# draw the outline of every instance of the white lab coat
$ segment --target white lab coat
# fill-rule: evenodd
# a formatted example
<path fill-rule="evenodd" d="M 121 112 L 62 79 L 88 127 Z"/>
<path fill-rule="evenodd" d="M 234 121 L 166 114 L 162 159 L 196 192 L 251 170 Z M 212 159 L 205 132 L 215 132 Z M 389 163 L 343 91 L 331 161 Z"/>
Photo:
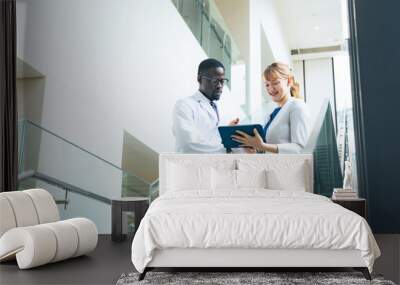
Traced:
<path fill-rule="evenodd" d="M 217 114 L 210 104 L 210 102 L 199 90 L 195 94 L 189 97 L 178 100 L 174 107 L 173 116 L 173 133 L 176 139 L 175 148 L 176 152 L 185 153 L 224 153 L 225 151 L 218 130 L 218 126 L 219 122 Z M 220 111 L 217 104 L 218 111 Z"/>
<path fill-rule="evenodd" d="M 273 120 L 267 131 L 266 138 L 266 142 L 272 144 L 278 144 L 278 153 L 299 153 L 303 149 L 307 142 L 309 135 L 309 117 L 307 108 L 305 103 L 301 100 L 290 97 Z M 269 119 L 269 115 L 265 119 L 265 125 Z"/>

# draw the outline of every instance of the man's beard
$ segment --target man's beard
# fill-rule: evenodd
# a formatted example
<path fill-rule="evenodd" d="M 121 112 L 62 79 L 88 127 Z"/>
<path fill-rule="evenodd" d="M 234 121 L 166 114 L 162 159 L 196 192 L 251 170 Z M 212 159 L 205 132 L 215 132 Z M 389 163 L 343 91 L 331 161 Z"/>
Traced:
<path fill-rule="evenodd" d="M 212 93 L 211 95 L 211 99 L 214 100 L 219 100 L 221 96 L 221 93 Z"/>

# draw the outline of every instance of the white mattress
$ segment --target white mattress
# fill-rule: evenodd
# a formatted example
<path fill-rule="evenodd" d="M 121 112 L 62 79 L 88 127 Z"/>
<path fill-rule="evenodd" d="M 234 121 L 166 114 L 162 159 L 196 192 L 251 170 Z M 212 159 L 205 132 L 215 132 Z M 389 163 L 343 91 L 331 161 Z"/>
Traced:
<path fill-rule="evenodd" d="M 374 260 L 381 254 L 367 223 L 362 217 L 332 202 L 326 197 L 309 193 L 296 191 L 284 191 L 260 189 L 248 189 L 237 191 L 221 191 L 217 192 L 187 191 L 166 193 L 154 201 L 144 217 L 134 238 L 132 246 L 132 261 L 138 271 L 142 272 L 153 258 L 156 249 L 182 248 L 196 248 L 200 249 L 217 248 L 274 249 L 310 249 L 359 250 L 367 267 L 372 271 Z"/>

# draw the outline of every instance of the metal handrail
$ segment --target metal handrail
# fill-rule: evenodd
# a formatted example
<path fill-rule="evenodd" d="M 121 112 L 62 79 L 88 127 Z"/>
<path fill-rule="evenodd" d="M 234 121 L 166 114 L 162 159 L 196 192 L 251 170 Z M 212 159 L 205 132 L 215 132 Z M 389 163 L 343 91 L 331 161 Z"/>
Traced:
<path fill-rule="evenodd" d="M 151 188 L 158 184 L 159 184 L 159 179 L 156 179 L 156 180 L 152 182 L 149 186 Z"/>
<path fill-rule="evenodd" d="M 32 170 L 28 170 L 18 176 L 18 180 L 21 181 L 30 178 L 35 178 L 39 180 L 43 181 L 49 184 L 65 190 L 68 191 L 82 195 L 87 197 L 107 204 L 111 204 L 111 199 L 94 193 L 83 189 L 73 185 L 59 180 L 55 178 L 39 172 Z M 66 198 L 65 200 L 66 204 L 69 202 Z"/>
<path fill-rule="evenodd" d="M 156 180 L 152 183 L 151 184 L 149 187 L 149 202 L 151 203 L 154 199 L 155 198 L 159 195 L 159 179 Z M 158 186 L 158 190 L 156 191 L 153 190 L 157 188 L 155 187 Z"/>
<path fill-rule="evenodd" d="M 63 200 L 55 199 L 55 203 L 58 204 L 64 204 L 65 206 L 65 210 L 66 208 L 66 207 L 69 203 L 70 201 L 67 199 Z"/>

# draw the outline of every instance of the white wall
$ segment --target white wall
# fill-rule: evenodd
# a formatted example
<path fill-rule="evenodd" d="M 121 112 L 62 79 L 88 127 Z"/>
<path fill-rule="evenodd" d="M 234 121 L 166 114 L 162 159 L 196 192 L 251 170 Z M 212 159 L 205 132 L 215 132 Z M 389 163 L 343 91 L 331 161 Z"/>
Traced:
<path fill-rule="evenodd" d="M 334 105 L 334 85 L 332 69 L 332 58 L 322 58 L 320 59 L 313 59 L 305 60 L 305 77 L 306 103 L 310 112 L 310 121 L 311 127 L 313 127 L 317 116 L 320 110 L 325 99 L 328 98 L 330 101 L 333 114 L 333 118 L 335 122 Z M 300 76 L 303 72 L 303 64 L 297 63 L 293 65 L 294 69 L 294 73 Z M 303 89 L 303 86 L 300 88 Z"/>
<path fill-rule="evenodd" d="M 218 6 L 234 39 L 240 50 L 241 55 L 245 62 L 246 66 L 246 102 L 248 111 L 251 115 L 253 121 L 258 121 L 259 116 L 264 117 L 266 112 L 264 101 L 270 101 L 269 97 L 266 96 L 262 81 L 262 73 L 266 66 L 275 61 L 282 61 L 291 64 L 291 60 L 290 51 L 283 31 L 275 1 L 271 0 L 215 0 Z"/>
<path fill-rule="evenodd" d="M 282 21 L 279 16 L 275 1 L 271 0 L 250 0 L 251 8 L 251 20 L 256 20 L 260 21 L 269 43 L 270 44 L 274 59 L 277 61 L 281 61 L 288 64 L 291 64 L 291 59 L 290 50 L 287 38 L 282 27 Z"/>
<path fill-rule="evenodd" d="M 274 61 L 279 61 L 291 64 L 290 51 L 281 26 L 280 20 L 278 16 L 277 9 L 273 0 L 249 0 L 250 8 L 250 14 L 249 18 L 250 22 L 250 32 L 249 37 L 250 41 L 250 49 L 248 81 L 248 93 L 250 97 L 250 112 L 254 113 L 258 112 L 263 104 L 263 94 L 265 94 L 260 83 L 262 80 L 262 73 L 266 66 L 262 66 L 262 52 L 270 52 L 273 54 L 266 56 L 271 59 L 270 65 Z M 268 44 L 269 45 L 262 44 L 262 33 L 265 33 L 265 38 Z M 269 48 L 267 49 L 262 49 L 263 45 Z M 267 101 L 269 100 L 267 96 Z"/>
<path fill-rule="evenodd" d="M 109 100 L 119 94 L 122 83 L 121 78 L 123 62 L 123 38 L 120 28 L 126 13 L 123 8 L 108 1 L 96 4 L 92 1 L 47 1 L 40 0 L 36 1 L 17 1 L 18 51 L 18 56 L 45 75 L 46 79 L 43 98 L 42 125 L 77 143 L 97 153 L 104 154 L 105 158 L 115 163 L 119 163 L 122 144 L 120 130 L 114 127 L 119 113 L 119 100 Z M 25 11 L 25 16 L 19 11 Z"/>
<path fill-rule="evenodd" d="M 44 88 L 37 98 L 42 100 L 41 125 L 55 132 L 63 137 L 117 165 L 121 165 L 124 130 L 157 152 L 174 151 L 174 141 L 172 133 L 172 108 L 178 98 L 192 95 L 198 87 L 196 80 L 197 66 L 207 56 L 204 52 L 171 1 L 157 0 L 121 0 L 117 1 L 97 0 L 17 0 L 17 25 L 18 29 L 17 52 L 20 58 L 44 75 Z M 66 179 L 70 182 L 110 198 L 119 194 L 121 190 L 121 175 L 105 164 L 89 158 L 66 144 L 58 144 L 52 137 L 42 140 L 39 170 L 60 179 Z M 229 96 L 229 90 L 225 89 L 221 109 L 232 116 L 240 113 L 240 108 Z M 25 84 L 22 98 L 34 92 Z M 86 207 L 83 199 L 80 207 Z"/>
<path fill-rule="evenodd" d="M 338 109 L 352 108 L 351 80 L 350 61 L 349 55 L 345 54 L 339 55 L 334 57 L 334 63 L 336 91 L 336 97 L 337 105 Z"/>
<path fill-rule="evenodd" d="M 18 0 L 18 56 L 33 66 L 46 76 L 46 85 L 44 99 L 42 125 L 52 129 L 97 153 L 102 154 L 107 160 L 120 165 L 123 128 L 157 151 L 168 151 L 173 149 L 173 139 L 171 131 L 171 109 L 178 98 L 191 95 L 197 88 L 196 75 L 198 63 L 206 56 L 186 24 L 170 1 L 121 0 L 117 1 L 95 0 L 73 1 L 53 0 L 40 0 L 34 1 Z M 142 122 L 156 122 L 156 131 L 150 131 L 148 125 Z"/>

